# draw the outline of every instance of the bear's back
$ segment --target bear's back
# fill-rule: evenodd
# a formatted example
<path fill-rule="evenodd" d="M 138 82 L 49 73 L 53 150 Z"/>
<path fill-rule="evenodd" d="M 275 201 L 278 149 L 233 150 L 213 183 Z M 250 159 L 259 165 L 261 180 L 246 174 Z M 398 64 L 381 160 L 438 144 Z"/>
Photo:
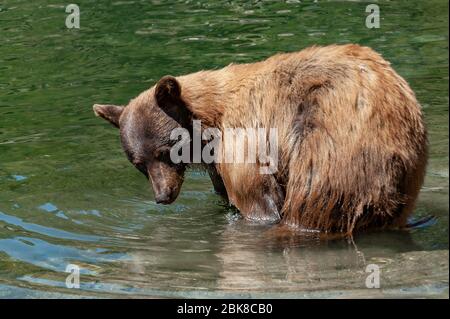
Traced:
<path fill-rule="evenodd" d="M 356 45 L 334 45 L 326 47 L 312 47 L 299 52 L 279 54 L 259 63 L 243 65 L 232 65 L 222 71 L 231 73 L 233 91 L 223 114 L 222 126 L 227 127 L 256 127 L 277 128 L 280 164 L 277 179 L 286 186 L 286 199 L 283 209 L 283 219 L 285 223 L 323 230 L 350 232 L 357 228 L 388 225 L 404 225 L 411 211 L 423 180 L 427 154 L 426 131 L 420 106 L 406 81 L 396 73 L 380 55 L 369 48 Z"/>

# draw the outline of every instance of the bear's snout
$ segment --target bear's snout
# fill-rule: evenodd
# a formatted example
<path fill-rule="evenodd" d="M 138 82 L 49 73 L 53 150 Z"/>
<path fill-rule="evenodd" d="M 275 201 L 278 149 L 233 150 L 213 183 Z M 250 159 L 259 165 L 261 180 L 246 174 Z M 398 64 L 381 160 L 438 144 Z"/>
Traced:
<path fill-rule="evenodd" d="M 147 170 L 150 182 L 151 182 L 154 195 L 154 199 L 156 203 L 161 204 L 170 204 L 175 201 L 179 194 L 180 189 L 183 182 L 183 175 L 179 172 L 173 167 L 163 162 L 156 161 L 147 165 Z"/>

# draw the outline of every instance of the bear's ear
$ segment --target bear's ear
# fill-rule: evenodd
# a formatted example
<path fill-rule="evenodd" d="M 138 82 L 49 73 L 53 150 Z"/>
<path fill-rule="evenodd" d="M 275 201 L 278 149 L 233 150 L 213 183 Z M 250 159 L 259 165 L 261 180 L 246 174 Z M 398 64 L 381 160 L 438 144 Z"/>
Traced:
<path fill-rule="evenodd" d="M 161 78 L 156 85 L 155 91 L 155 95 L 157 102 L 162 104 L 167 101 L 174 102 L 181 98 L 181 86 L 175 77 L 168 75 Z"/>
<path fill-rule="evenodd" d="M 183 100 L 181 92 L 182 90 L 180 84 L 175 77 L 169 75 L 161 78 L 156 85 L 155 90 L 155 98 L 158 105 L 165 113 L 174 119 L 179 123 L 184 126 L 189 119 L 189 111 L 186 106 L 185 102 Z"/>
<path fill-rule="evenodd" d="M 103 118 L 108 121 L 113 125 L 118 128 L 119 128 L 119 120 L 124 108 L 123 106 L 94 104 L 93 108 L 95 115 Z"/>

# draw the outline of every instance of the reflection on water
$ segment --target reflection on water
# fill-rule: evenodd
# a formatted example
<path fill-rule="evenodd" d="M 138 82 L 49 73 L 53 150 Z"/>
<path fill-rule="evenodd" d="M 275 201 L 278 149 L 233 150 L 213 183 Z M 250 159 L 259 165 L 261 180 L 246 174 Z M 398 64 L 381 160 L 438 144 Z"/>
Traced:
<path fill-rule="evenodd" d="M 172 1 L 168 2 L 133 1 L 105 3 L 79 1 L 81 12 L 81 30 L 66 30 L 64 24 L 66 14 L 62 5 L 50 5 L 41 0 L 32 2 L 12 1 L 0 5 L 0 185 L 0 297 L 100 297 L 123 296 L 198 297 L 389 297 L 448 296 L 448 30 L 447 3 L 441 0 L 380 2 L 382 17 L 380 29 L 365 29 L 365 4 L 357 2 L 243 2 Z M 410 83 L 424 108 L 431 145 L 427 175 L 415 216 L 436 215 L 435 222 L 408 232 L 381 232 L 359 235 L 353 240 L 321 241 L 313 236 L 284 240 L 271 237 L 267 227 L 244 222 L 216 196 L 206 175 L 196 171 L 190 171 L 178 200 L 169 207 L 155 204 L 148 184 L 128 162 L 120 149 L 117 132 L 92 115 L 91 105 L 96 102 L 124 103 L 166 74 L 180 74 L 227 65 L 231 62 L 251 62 L 281 51 L 294 51 L 313 44 L 355 42 L 372 47 L 383 54 Z M 66 289 L 67 264 L 77 264 L 81 269 L 81 290 Z M 381 271 L 381 289 L 366 289 L 365 284 L 368 264 L 377 264 Z"/>

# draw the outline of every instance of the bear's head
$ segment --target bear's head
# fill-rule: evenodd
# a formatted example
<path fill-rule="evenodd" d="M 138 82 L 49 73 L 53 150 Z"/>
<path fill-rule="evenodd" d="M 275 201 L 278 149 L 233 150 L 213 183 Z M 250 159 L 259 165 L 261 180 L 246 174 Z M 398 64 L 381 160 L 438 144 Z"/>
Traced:
<path fill-rule="evenodd" d="M 170 160 L 170 149 L 178 141 L 170 140 L 172 130 L 182 127 L 188 127 L 191 116 L 181 94 L 181 86 L 177 79 L 171 76 L 165 76 L 153 87 L 129 102 L 128 106 L 105 105 L 95 104 L 93 108 L 96 115 L 101 117 L 120 129 L 120 134 L 122 146 L 130 162 L 151 181 L 156 203 L 169 204 L 176 199 L 180 191 L 183 181 L 186 164 L 182 163 L 176 164 Z"/>

